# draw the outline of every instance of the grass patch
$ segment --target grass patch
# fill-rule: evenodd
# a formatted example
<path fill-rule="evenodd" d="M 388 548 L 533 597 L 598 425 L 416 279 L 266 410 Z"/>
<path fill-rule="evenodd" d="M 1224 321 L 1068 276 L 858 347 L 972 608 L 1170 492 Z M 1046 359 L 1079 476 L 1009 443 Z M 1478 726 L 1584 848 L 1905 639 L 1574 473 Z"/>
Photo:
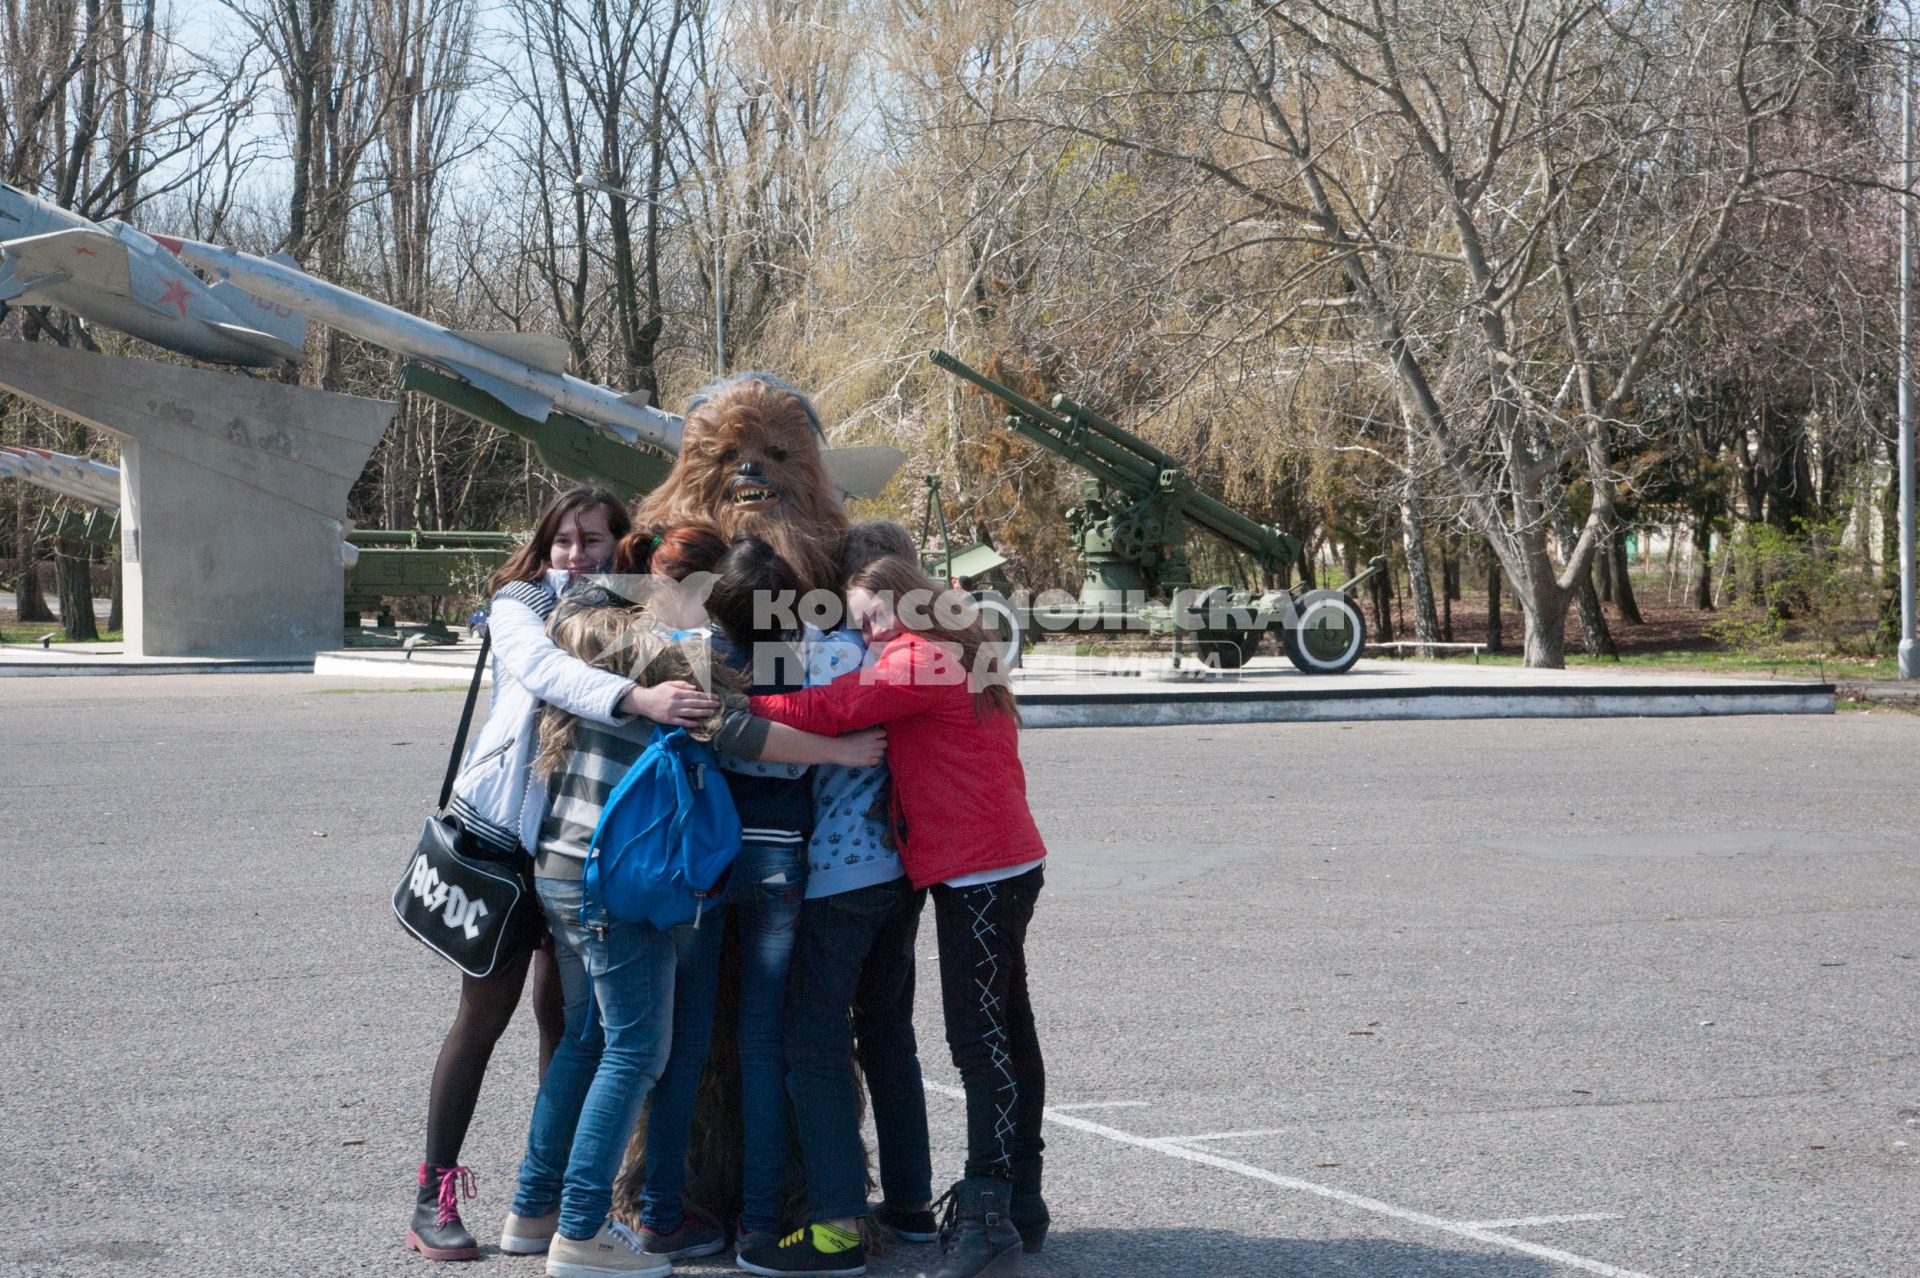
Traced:
<path fill-rule="evenodd" d="M 1867 713 L 1885 713 L 1909 715 L 1920 715 L 1920 702 L 1908 700 L 1860 700 L 1837 697 L 1835 701 L 1835 713 L 1849 711 Z"/>
<path fill-rule="evenodd" d="M 45 623 L 13 623 L 0 625 L 0 643 L 21 644 L 37 644 L 42 636 L 51 632 L 54 636 L 51 642 L 57 644 L 66 643 L 65 632 L 57 621 Z M 123 631 L 99 627 L 99 643 L 120 643 L 123 639 Z"/>
<path fill-rule="evenodd" d="M 1824 680 L 1845 679 L 1881 680 L 1897 678 L 1896 658 L 1830 657 L 1814 652 L 1731 652 L 1692 650 L 1624 655 L 1617 659 L 1604 659 L 1576 653 L 1567 655 L 1566 667 L 1757 675 Z M 1518 666 L 1524 659 L 1519 654 L 1481 654 L 1480 664 Z"/>

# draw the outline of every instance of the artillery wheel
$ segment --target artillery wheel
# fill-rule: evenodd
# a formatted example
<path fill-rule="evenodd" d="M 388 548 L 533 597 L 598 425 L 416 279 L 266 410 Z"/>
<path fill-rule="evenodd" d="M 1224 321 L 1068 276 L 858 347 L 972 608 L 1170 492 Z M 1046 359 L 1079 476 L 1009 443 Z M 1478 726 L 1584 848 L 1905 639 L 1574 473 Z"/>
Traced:
<path fill-rule="evenodd" d="M 1301 671 L 1308 674 L 1338 674 L 1349 670 L 1358 659 L 1365 644 L 1366 631 L 1364 619 L 1358 608 L 1344 592 L 1332 588 L 1310 591 L 1297 605 L 1298 628 L 1283 631 L 1282 647 L 1291 662 Z"/>
<path fill-rule="evenodd" d="M 976 604 L 983 627 L 990 638 L 1001 647 L 1004 668 L 1010 671 L 1019 667 L 1028 640 L 1010 604 L 996 591 L 972 591 L 970 596 Z"/>
<path fill-rule="evenodd" d="M 1230 630 L 1226 631 L 1204 631 L 1195 636 L 1195 651 L 1202 661 L 1222 669 L 1239 669 L 1256 653 L 1263 632 L 1256 630 Z"/>

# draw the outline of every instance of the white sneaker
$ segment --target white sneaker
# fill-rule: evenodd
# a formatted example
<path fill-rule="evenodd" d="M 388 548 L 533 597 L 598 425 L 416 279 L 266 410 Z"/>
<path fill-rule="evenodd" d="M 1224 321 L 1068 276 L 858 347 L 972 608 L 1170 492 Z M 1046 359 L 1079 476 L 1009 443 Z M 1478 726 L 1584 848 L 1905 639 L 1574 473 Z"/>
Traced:
<path fill-rule="evenodd" d="M 664 1257 L 648 1254 L 643 1249 L 637 1232 L 618 1222 L 607 1220 L 593 1238 L 582 1241 L 554 1233 L 547 1254 L 546 1271 L 550 1278 L 666 1278 L 674 1271 L 671 1262 Z"/>
<path fill-rule="evenodd" d="M 499 1246 L 503 1253 L 514 1255 L 540 1255 L 548 1251 L 557 1226 L 558 1210 L 542 1216 L 528 1217 L 510 1213 L 502 1227 Z"/>

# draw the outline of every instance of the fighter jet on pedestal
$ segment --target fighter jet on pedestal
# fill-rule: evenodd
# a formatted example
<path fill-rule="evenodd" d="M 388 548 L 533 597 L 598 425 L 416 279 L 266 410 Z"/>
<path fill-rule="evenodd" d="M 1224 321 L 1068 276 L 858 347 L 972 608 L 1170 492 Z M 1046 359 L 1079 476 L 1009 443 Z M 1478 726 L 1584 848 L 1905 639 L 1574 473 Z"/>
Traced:
<path fill-rule="evenodd" d="M 92 222 L 24 192 L 0 183 L 0 316 L 8 302 L 56 305 L 81 317 L 205 361 L 262 368 L 300 359 L 309 318 L 460 378 L 517 417 L 533 422 L 564 421 L 670 457 L 680 449 L 682 421 L 637 395 L 594 384 L 565 372 L 569 348 L 558 337 L 538 332 L 453 330 L 309 275 L 284 253 L 262 258 L 223 247 L 165 235 L 150 236 L 117 221 Z M 872 497 L 885 485 L 905 456 L 889 445 L 824 449 L 823 460 L 843 493 Z"/>
<path fill-rule="evenodd" d="M 293 309 L 257 297 L 231 282 L 208 284 L 148 236 L 116 220 L 96 223 L 0 182 L 0 308 L 10 303 L 57 305 L 91 324 L 100 324 L 207 362 L 267 368 L 301 359 L 306 334 L 307 318 Z"/>

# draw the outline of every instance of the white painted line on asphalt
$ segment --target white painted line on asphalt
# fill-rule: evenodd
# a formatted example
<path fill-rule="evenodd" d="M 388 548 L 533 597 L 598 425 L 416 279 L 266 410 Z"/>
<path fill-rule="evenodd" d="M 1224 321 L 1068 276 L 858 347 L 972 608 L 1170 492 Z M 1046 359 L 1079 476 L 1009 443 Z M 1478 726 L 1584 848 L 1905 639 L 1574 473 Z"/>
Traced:
<path fill-rule="evenodd" d="M 1622 1215 L 1615 1213 L 1584 1213 L 1576 1214 L 1550 1215 L 1510 1219 L 1461 1222 L 1468 1228 L 1491 1230 L 1511 1229 L 1567 1223 L 1610 1221 L 1622 1219 Z"/>
<path fill-rule="evenodd" d="M 1122 1100 L 1118 1101 L 1073 1103 L 1048 1107 L 1049 1112 L 1103 1108 L 1126 1108 L 1147 1106 L 1149 1102 L 1134 1100 Z"/>
<path fill-rule="evenodd" d="M 1412 1210 L 1350 1192 L 1277 1173 L 1163 1139 L 1141 1136 L 1059 1112 L 1051 1106 L 1044 1111 L 1046 1120 L 1112 1141 L 1236 1174 L 1280 1188 L 1323 1198 L 1360 1210 L 1506 1250 L 1515 1251 L 1606 1278 L 1652 1278 L 1646 1274 L 1513 1237 L 1497 1231 Z M 964 1100 L 965 1092 L 959 1087 L 926 1081 L 926 1091 Z"/>
<path fill-rule="evenodd" d="M 1260 1137 L 1285 1134 L 1292 1129 L 1275 1128 L 1226 1131 L 1159 1138 L 1169 1143 L 1187 1145 L 1223 1140 Z"/>

